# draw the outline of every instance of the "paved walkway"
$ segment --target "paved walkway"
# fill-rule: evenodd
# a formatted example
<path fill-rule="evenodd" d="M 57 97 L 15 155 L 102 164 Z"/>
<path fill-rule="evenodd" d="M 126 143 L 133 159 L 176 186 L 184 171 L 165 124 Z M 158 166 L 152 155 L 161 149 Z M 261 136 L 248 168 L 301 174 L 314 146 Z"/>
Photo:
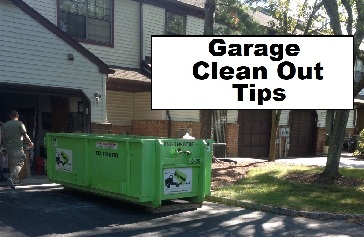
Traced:
<path fill-rule="evenodd" d="M 324 166 L 326 165 L 327 157 L 325 156 L 318 156 L 316 157 L 295 157 L 289 158 L 277 159 L 276 162 L 284 162 L 297 164 L 302 165 L 311 165 Z M 356 157 L 353 157 L 351 153 L 342 153 L 342 155 L 340 159 L 340 167 L 362 168 L 364 168 L 364 159 L 360 159 Z M 227 158 L 236 161 L 244 161 L 261 162 L 268 161 L 264 159 L 242 158 L 238 157 L 234 157 L 232 158 Z"/>

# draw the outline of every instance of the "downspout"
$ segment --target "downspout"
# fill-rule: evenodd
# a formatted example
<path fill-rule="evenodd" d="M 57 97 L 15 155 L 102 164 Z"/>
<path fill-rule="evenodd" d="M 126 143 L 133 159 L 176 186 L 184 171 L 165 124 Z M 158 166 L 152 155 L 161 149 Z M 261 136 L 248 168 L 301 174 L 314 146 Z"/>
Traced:
<path fill-rule="evenodd" d="M 171 138 L 172 126 L 172 120 L 170 115 L 170 111 L 168 110 L 166 110 L 166 112 L 168 119 L 168 138 Z"/>
<path fill-rule="evenodd" d="M 143 35 L 144 37 L 143 30 L 143 4 L 144 0 L 141 0 L 140 3 L 139 7 L 140 21 L 140 56 L 139 54 L 140 60 L 139 59 L 140 65 L 141 68 L 142 66 L 142 61 L 144 60 L 143 57 L 144 44 Z"/>
<path fill-rule="evenodd" d="M 355 106 L 354 104 L 354 132 L 353 136 L 357 135 L 357 131 L 358 133 L 357 128 L 357 115 L 358 111 L 356 110 L 358 110 L 358 106 Z"/>
<path fill-rule="evenodd" d="M 106 90 L 108 78 L 108 74 L 105 74 L 103 77 L 103 84 L 102 99 L 101 97 L 102 101 L 102 103 L 103 109 L 102 107 L 103 115 L 103 123 L 108 123 L 107 112 L 107 101 L 106 103 L 107 95 L 106 97 L 107 90 Z"/>

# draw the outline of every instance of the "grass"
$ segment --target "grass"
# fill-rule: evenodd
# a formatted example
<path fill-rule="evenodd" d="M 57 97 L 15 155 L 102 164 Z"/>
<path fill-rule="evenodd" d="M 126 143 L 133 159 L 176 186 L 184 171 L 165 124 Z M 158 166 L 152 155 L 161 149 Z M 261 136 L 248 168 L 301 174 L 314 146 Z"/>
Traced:
<path fill-rule="evenodd" d="M 310 211 L 317 211 L 346 214 L 364 214 L 364 185 L 354 187 L 339 185 L 331 185 L 309 184 L 285 180 L 284 177 L 293 173 L 297 174 L 298 172 L 304 175 L 319 173 L 324 169 L 317 167 L 295 166 L 283 166 L 276 165 L 270 166 L 255 167 L 249 170 L 248 177 L 243 179 L 239 180 L 238 184 L 218 189 L 212 192 L 212 195 L 222 197 L 253 202 L 256 203 L 297 210 Z M 344 176 L 364 180 L 364 169 L 341 168 L 340 173 Z"/>

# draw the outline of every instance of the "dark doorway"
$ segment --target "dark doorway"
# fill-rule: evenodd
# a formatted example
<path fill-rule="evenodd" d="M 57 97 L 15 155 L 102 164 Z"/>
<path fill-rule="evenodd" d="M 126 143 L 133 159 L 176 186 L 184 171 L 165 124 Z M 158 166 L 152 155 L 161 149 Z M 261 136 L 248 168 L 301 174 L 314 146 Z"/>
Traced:
<path fill-rule="evenodd" d="M 238 155 L 241 157 L 263 158 L 267 158 L 269 154 L 269 146 L 271 127 L 271 110 L 239 110 L 238 118 L 239 128 L 239 136 Z"/>
<path fill-rule="evenodd" d="M 300 156 L 313 156 L 315 152 L 315 147 L 316 141 L 315 137 L 316 131 L 316 121 L 317 115 L 315 110 L 291 110 L 290 113 L 290 148 L 288 154 L 295 157 Z"/>

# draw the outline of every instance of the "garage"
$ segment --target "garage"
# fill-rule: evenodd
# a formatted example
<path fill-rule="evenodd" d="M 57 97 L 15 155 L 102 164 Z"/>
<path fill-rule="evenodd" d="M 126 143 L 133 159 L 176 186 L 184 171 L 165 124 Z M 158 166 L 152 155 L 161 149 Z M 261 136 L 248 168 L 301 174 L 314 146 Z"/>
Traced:
<path fill-rule="evenodd" d="M 22 1 L 0 1 L 0 19 L 2 23 L 0 27 L 0 62 L 0 121 L 5 122 L 9 119 L 8 114 L 12 109 L 16 109 L 20 114 L 19 120 L 23 121 L 31 137 L 35 143 L 35 156 L 44 154 L 43 139 L 47 132 L 91 132 L 91 123 L 106 123 L 107 119 L 106 112 L 106 85 L 107 75 L 114 72 L 109 66 L 37 12 Z"/>
<path fill-rule="evenodd" d="M 312 156 L 315 154 L 316 134 L 316 128 L 317 114 L 315 110 L 291 110 L 289 119 L 290 135 L 290 148 L 287 156 L 299 157 L 300 156 Z"/>
<path fill-rule="evenodd" d="M 271 127 L 272 126 L 271 119 L 271 110 L 239 110 L 238 114 L 239 132 L 239 138 L 238 153 L 239 157 L 263 158 L 267 158 L 269 154 L 269 147 Z"/>

